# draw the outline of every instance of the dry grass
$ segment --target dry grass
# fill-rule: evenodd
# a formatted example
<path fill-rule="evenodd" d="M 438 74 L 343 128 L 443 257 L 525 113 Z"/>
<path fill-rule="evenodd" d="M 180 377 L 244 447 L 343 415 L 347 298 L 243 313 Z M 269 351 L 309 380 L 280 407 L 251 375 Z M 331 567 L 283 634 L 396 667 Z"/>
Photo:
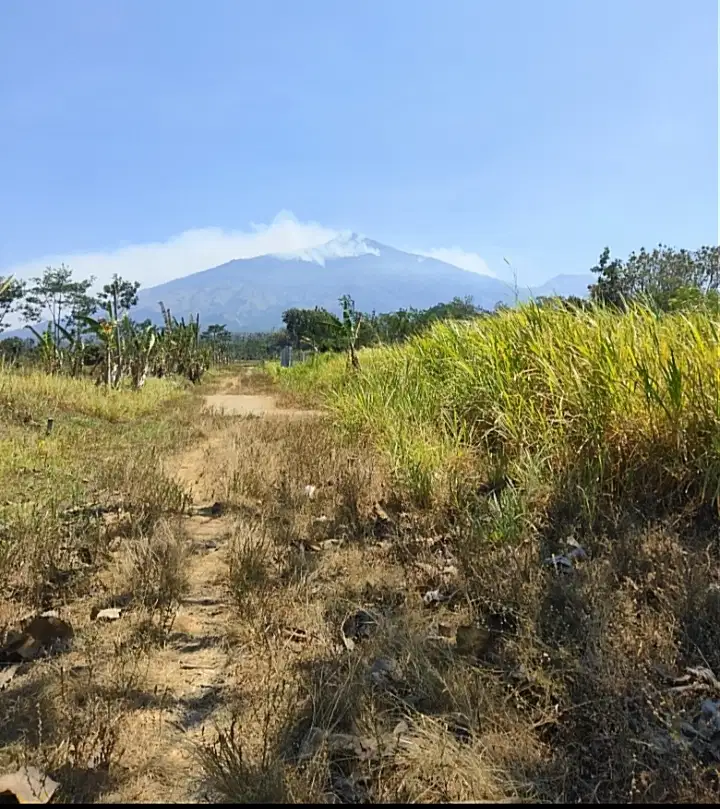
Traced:
<path fill-rule="evenodd" d="M 699 730 L 702 700 L 718 700 L 718 682 L 698 668 L 720 673 L 720 597 L 717 501 L 718 486 L 717 331 L 711 320 L 676 317 L 658 320 L 641 310 L 622 317 L 535 311 L 530 307 L 472 327 L 440 325 L 405 348 L 366 353 L 361 374 L 347 378 L 339 360 L 301 368 L 283 377 L 288 384 L 324 392 L 345 435 L 362 436 L 379 449 L 386 462 L 385 501 L 395 504 L 386 558 L 374 562 L 368 550 L 357 568 L 345 569 L 344 587 L 355 590 L 356 604 L 377 611 L 372 597 L 358 586 L 376 563 L 388 577 L 396 564 L 403 567 L 403 581 L 385 601 L 375 639 L 323 662 L 317 687 L 307 686 L 313 727 L 359 734 L 385 733 L 404 717 L 411 740 L 419 727 L 434 740 L 423 766 L 413 769 L 405 752 L 369 764 L 360 754 L 343 764 L 342 778 L 363 779 L 353 797 L 374 800 L 494 800 L 502 797 L 551 802 L 717 801 L 720 749 L 711 725 Z M 392 662 L 390 696 L 367 686 L 367 673 L 379 659 Z M 586 555 L 566 573 L 543 560 L 572 551 L 571 539 L 581 545 Z M 419 592 L 436 588 L 454 597 L 432 610 L 423 607 Z M 457 752 L 456 723 L 462 727 L 462 751 L 471 751 L 472 765 Z M 327 588 L 325 597 L 334 605 L 343 597 Z M 456 766 L 440 766 L 445 749 Z M 330 764 L 326 784 L 338 775 Z"/>
<path fill-rule="evenodd" d="M 447 498 L 430 510 L 414 507 L 391 456 L 377 451 L 376 437 L 338 432 L 330 418 L 202 416 L 195 401 L 179 399 L 114 431 L 110 423 L 81 421 L 73 427 L 84 441 L 67 441 L 44 473 L 55 476 L 33 489 L 34 507 L 12 511 L 13 554 L 6 557 L 12 583 L 2 610 L 6 627 L 32 606 L 57 607 L 76 629 L 72 650 L 37 662 L 0 693 L 0 770 L 27 759 L 58 778 L 66 800 L 104 801 L 341 802 L 621 802 L 718 801 L 718 751 L 713 740 L 688 735 L 702 700 L 719 698 L 702 675 L 672 682 L 690 666 L 720 671 L 720 584 L 716 516 L 706 511 L 681 507 L 651 519 L 631 514 L 622 500 L 596 524 L 581 524 L 555 506 L 552 487 L 539 471 L 521 487 L 500 475 L 469 502 L 467 485 L 447 486 Z M 67 546 L 91 540 L 92 565 L 77 563 L 82 575 L 48 591 L 49 563 L 61 568 L 70 556 L 56 540 L 62 524 L 41 518 L 89 500 L 123 505 L 109 514 L 73 514 Z M 209 381 L 206 391 L 253 393 L 272 391 L 267 377 L 252 372 L 238 384 L 229 370 Z M 567 575 L 542 562 L 573 533 L 588 555 Z M 86 448 L 92 439 L 117 448 L 89 475 Z M 124 606 L 123 619 L 107 625 L 89 620 L 92 607 Z M 52 512 L 37 495 L 53 488 L 75 494 Z M 34 549 L 18 571 L 19 540 Z M 17 492 L 24 474 L 14 467 L 8 479 Z M 28 432 L 14 444 L 28 453 Z"/>
<path fill-rule="evenodd" d="M 197 406 L 180 382 L 153 380 L 144 391 L 104 391 L 85 381 L 6 371 L 0 372 L 0 428 L 3 434 L 0 479 L 4 500 L 0 504 L 0 640 L 11 641 L 25 615 L 53 609 L 74 628 L 73 648 L 24 662 L 0 696 L 0 770 L 25 761 L 57 775 L 63 800 L 92 801 L 112 793 L 123 773 L 122 766 L 138 709 L 157 700 L 143 691 L 152 647 L 168 631 L 184 588 L 185 538 L 178 520 L 187 506 L 187 496 L 162 466 L 163 457 L 198 438 L 213 421 L 198 419 Z M 127 612 L 116 624 L 99 624 L 92 619 L 98 609 L 119 605 Z M 46 435 L 46 420 L 54 418 L 52 433 Z"/>

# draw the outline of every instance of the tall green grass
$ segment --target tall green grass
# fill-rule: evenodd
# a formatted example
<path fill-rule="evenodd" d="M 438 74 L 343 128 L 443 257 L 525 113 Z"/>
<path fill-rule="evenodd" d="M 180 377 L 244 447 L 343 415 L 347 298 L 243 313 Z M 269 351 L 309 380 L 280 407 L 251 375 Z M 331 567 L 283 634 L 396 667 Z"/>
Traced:
<path fill-rule="evenodd" d="M 623 313 L 541 307 L 531 304 L 471 323 L 443 322 L 404 345 L 363 351 L 360 374 L 346 374 L 344 356 L 282 372 L 283 383 L 323 395 L 344 429 L 370 434 L 392 461 L 398 481 L 412 497 L 428 505 L 444 495 L 453 474 L 468 482 L 505 478 L 517 486 L 540 481 L 590 516 L 606 499 L 665 504 L 682 499 L 717 503 L 720 496 L 720 321 L 709 313 L 658 315 L 640 306 Z"/>

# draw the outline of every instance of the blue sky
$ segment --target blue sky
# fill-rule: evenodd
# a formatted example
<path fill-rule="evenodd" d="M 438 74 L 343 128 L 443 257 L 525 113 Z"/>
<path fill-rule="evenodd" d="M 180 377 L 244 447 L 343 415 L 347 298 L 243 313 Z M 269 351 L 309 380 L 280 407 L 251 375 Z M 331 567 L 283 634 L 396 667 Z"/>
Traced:
<path fill-rule="evenodd" d="M 244 255 L 303 245 L 337 229 L 352 229 L 394 246 L 453 256 L 468 267 L 505 275 L 504 255 L 513 262 L 525 284 L 542 281 L 557 273 L 587 271 L 606 243 L 619 255 L 660 241 L 690 248 L 718 240 L 718 16 L 716 0 L 547 0 L 445 0 L 303 0 L 62 0 L 3 0 L 0 15 L 0 151 L 2 155 L 0 271 L 27 274 L 50 260 L 64 261 L 101 277 L 117 269 L 147 285 Z"/>

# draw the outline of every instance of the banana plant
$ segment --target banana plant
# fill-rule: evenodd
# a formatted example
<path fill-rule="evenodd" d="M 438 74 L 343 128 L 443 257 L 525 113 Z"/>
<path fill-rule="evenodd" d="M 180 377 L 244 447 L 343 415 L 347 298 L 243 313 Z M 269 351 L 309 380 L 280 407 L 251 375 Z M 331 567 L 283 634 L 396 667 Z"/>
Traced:
<path fill-rule="evenodd" d="M 63 360 L 69 359 L 69 371 L 72 377 L 77 377 L 82 374 L 84 363 L 85 344 L 82 339 L 82 335 L 79 331 L 74 334 L 60 324 L 56 324 L 57 333 L 58 339 L 63 339 L 67 341 L 68 347 L 66 352 L 61 355 Z"/>
<path fill-rule="evenodd" d="M 46 371 L 51 374 L 60 370 L 63 364 L 63 352 L 60 346 L 56 342 L 52 326 L 48 323 L 46 330 L 42 333 L 37 331 L 33 326 L 27 326 L 38 340 L 38 347 L 41 359 Z"/>
<path fill-rule="evenodd" d="M 93 334 L 103 347 L 104 356 L 103 367 L 104 382 L 108 388 L 118 388 L 124 371 L 121 363 L 122 355 L 119 346 L 119 324 L 113 320 L 112 306 L 108 304 L 105 308 L 109 318 L 95 318 L 85 315 L 79 316 L 78 320 Z"/>
<path fill-rule="evenodd" d="M 357 355 L 356 348 L 363 317 L 362 313 L 356 311 L 353 299 L 349 295 L 345 295 L 340 298 L 340 302 L 342 306 L 342 333 L 348 356 L 348 366 L 355 370 L 360 370 L 360 365 Z"/>
<path fill-rule="evenodd" d="M 179 322 L 162 303 L 160 305 L 165 325 L 161 330 L 159 337 L 161 343 L 160 360 L 160 369 L 162 373 L 168 372 L 184 376 L 194 383 L 199 381 L 203 374 L 210 366 L 210 351 L 208 346 L 201 345 L 199 314 L 196 318 L 191 317 L 188 324 L 182 317 Z"/>
<path fill-rule="evenodd" d="M 138 390 L 143 387 L 149 373 L 151 355 L 157 343 L 157 333 L 154 326 L 148 326 L 143 329 L 133 329 L 131 338 L 132 352 L 130 363 L 130 370 L 134 388 Z"/>

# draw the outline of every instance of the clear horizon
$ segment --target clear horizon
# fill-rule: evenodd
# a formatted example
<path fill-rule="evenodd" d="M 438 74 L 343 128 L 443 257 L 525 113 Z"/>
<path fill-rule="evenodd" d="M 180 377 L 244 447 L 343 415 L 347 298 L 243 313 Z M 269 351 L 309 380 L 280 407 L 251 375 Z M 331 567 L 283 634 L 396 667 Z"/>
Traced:
<path fill-rule="evenodd" d="M 718 122 L 717 5 L 709 0 L 692 0 L 680 9 L 668 0 L 609 1 L 598 7 L 562 0 L 543 7 L 521 0 L 500 7 L 474 0 L 449 3 L 368 0 L 357 10 L 326 0 L 311 0 L 306 4 L 215 1 L 204 8 L 192 3 L 69 0 L 65 3 L 7 1 L 0 35 L 1 103 L 5 116 L 0 143 L 5 160 L 0 208 L 5 228 L 0 250 L 0 272 L 25 278 L 61 261 L 102 282 L 115 272 L 151 286 L 239 258 L 312 248 L 343 231 L 354 231 L 398 249 L 438 258 L 465 269 L 511 280 L 507 257 L 523 286 L 538 286 L 556 275 L 587 273 L 606 244 L 619 257 L 660 242 L 690 249 L 718 242 Z"/>

